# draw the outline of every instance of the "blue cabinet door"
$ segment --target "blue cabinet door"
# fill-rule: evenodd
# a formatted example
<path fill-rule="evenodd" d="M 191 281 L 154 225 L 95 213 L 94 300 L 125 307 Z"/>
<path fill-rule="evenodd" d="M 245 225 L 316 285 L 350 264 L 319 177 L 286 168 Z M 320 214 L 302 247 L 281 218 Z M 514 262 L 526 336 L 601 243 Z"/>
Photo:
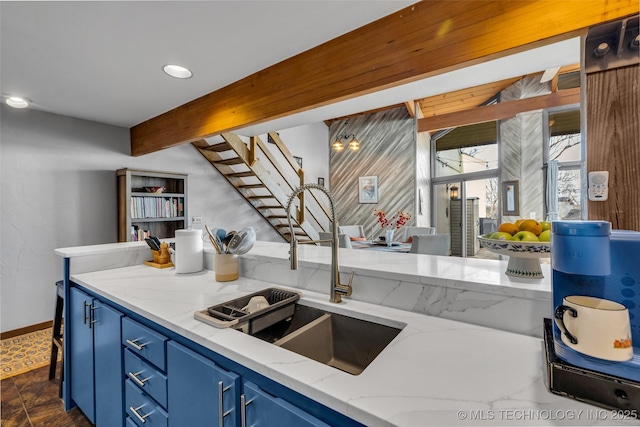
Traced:
<path fill-rule="evenodd" d="M 90 314 L 93 298 L 75 288 L 71 288 L 69 307 L 70 311 L 69 328 L 70 337 L 67 338 L 71 341 L 70 355 L 64 355 L 70 358 L 71 371 L 69 377 L 71 384 L 71 397 L 90 421 L 95 424 L 94 374 L 94 361 L 93 330 L 90 321 Z"/>
<path fill-rule="evenodd" d="M 208 359 L 179 344 L 172 341 L 167 344 L 168 409 L 169 413 L 169 427 L 202 426 L 214 426 L 235 427 L 240 417 L 238 412 L 240 379 L 238 375 L 224 370 Z"/>
<path fill-rule="evenodd" d="M 275 397 L 267 393 L 251 382 L 245 382 L 243 398 L 245 422 L 244 425 L 255 427 L 308 427 L 312 426 L 321 427 L 330 427 L 329 425 L 316 418 L 286 401 L 280 398 Z"/>
<path fill-rule="evenodd" d="M 93 319 L 95 375 L 95 410 L 96 426 L 101 427 L 120 427 L 124 425 L 123 396 L 123 362 L 121 340 L 121 319 L 123 315 L 119 312 L 97 300 L 94 300 Z"/>

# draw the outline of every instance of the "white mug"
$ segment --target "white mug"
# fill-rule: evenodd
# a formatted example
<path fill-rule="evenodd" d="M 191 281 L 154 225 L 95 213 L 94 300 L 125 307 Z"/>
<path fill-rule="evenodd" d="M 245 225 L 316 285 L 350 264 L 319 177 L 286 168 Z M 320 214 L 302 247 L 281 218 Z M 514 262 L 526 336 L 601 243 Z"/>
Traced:
<path fill-rule="evenodd" d="M 562 304 L 556 308 L 554 318 L 556 324 L 561 332 L 561 339 L 568 347 L 586 355 L 602 359 L 614 361 L 626 361 L 633 358 L 633 349 L 631 340 L 630 319 L 628 309 L 623 305 L 613 301 L 587 296 L 579 296 L 575 295 L 565 297 Z"/>

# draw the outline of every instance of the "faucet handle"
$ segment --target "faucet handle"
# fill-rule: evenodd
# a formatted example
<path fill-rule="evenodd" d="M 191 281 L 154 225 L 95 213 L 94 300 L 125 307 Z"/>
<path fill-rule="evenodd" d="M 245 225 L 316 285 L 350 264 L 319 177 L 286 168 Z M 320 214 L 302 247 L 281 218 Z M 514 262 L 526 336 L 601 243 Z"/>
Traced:
<path fill-rule="evenodd" d="M 349 297 L 352 295 L 352 284 L 354 275 L 353 271 L 350 275 L 349 281 L 346 285 L 339 283 L 337 284 L 336 288 L 340 293 L 340 294 L 344 296 Z"/>

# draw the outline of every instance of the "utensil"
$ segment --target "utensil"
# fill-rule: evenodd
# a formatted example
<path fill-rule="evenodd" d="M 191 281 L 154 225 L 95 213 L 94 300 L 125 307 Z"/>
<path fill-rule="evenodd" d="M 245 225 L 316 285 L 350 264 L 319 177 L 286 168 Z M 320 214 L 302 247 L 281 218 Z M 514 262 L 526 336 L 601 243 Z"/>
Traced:
<path fill-rule="evenodd" d="M 221 241 L 222 241 L 224 253 L 228 253 L 228 247 L 230 242 L 235 235 L 236 234 L 235 231 L 231 231 L 233 232 L 229 232 Z"/>
<path fill-rule="evenodd" d="M 153 240 L 158 247 L 159 249 L 161 246 L 161 242 L 158 238 L 154 236 L 150 236 L 150 239 Z"/>
<path fill-rule="evenodd" d="M 160 245 L 156 243 L 156 241 L 151 238 L 145 238 L 145 241 L 152 250 L 159 251 L 160 249 Z"/>
<path fill-rule="evenodd" d="M 235 234 L 229 243 L 227 249 L 229 253 L 237 255 L 242 255 L 248 252 L 253 246 L 256 240 L 256 236 L 255 231 L 252 227 L 246 227 L 246 228 Z"/>
<path fill-rule="evenodd" d="M 205 223 L 205 228 L 209 236 L 209 238 L 211 242 L 215 249 L 216 249 L 217 253 L 222 254 L 222 244 L 219 240 L 217 234 L 213 234 L 209 227 Z"/>

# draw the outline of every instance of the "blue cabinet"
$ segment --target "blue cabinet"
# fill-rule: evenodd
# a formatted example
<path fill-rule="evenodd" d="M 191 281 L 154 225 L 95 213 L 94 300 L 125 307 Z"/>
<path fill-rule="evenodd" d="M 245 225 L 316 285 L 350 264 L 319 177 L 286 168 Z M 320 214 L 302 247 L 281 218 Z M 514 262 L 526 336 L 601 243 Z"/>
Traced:
<path fill-rule="evenodd" d="M 240 420 L 239 407 L 239 397 L 240 377 L 234 373 L 224 370 L 207 358 L 171 340 L 167 345 L 168 408 L 170 413 L 169 420 L 169 427 L 206 426 L 235 427 Z"/>
<path fill-rule="evenodd" d="M 305 412 L 288 402 L 280 398 L 273 396 L 261 389 L 256 385 L 250 382 L 245 382 L 243 386 L 244 388 L 244 393 L 241 398 L 241 404 L 243 408 L 242 418 L 243 416 L 242 426 L 265 427 L 269 426 L 288 427 L 330 427 L 325 423 Z"/>
<path fill-rule="evenodd" d="M 123 406 L 121 327 L 121 313 L 78 289 L 70 288 L 70 300 L 69 339 L 71 343 L 71 350 L 69 355 L 71 367 L 69 377 L 71 384 L 71 397 L 91 422 L 99 427 L 124 426 Z"/>
<path fill-rule="evenodd" d="M 167 427 L 168 423 L 168 415 L 161 406 L 160 406 L 148 395 L 141 390 L 128 378 L 125 382 L 125 398 L 126 402 L 125 409 L 128 416 L 128 420 L 131 420 L 131 424 L 141 427 Z"/>
<path fill-rule="evenodd" d="M 175 427 L 207 425 L 226 427 L 240 426 L 267 427 L 329 427 L 329 425 L 282 399 L 271 395 L 247 380 L 242 385 L 243 392 L 240 396 L 241 377 L 232 372 L 226 371 L 207 358 L 171 340 L 167 345 L 168 387 L 169 427 Z"/>
<path fill-rule="evenodd" d="M 124 366 L 127 379 L 125 383 L 125 410 L 128 416 L 127 422 L 141 427 L 167 427 L 169 417 L 166 411 L 168 405 L 167 390 L 166 361 L 166 345 L 168 338 L 162 334 L 126 316 L 122 321 L 122 343 L 124 347 Z"/>
<path fill-rule="evenodd" d="M 72 343 L 70 356 L 71 364 L 71 370 L 69 377 L 71 384 L 71 397 L 91 422 L 95 423 L 94 373 L 93 329 L 89 327 L 89 313 L 93 298 L 73 287 L 70 291 L 70 306 L 69 339 Z"/>
<path fill-rule="evenodd" d="M 99 299 L 75 287 L 70 287 L 68 333 L 70 373 L 70 396 L 91 422 L 100 427 L 178 427 L 205 426 L 228 427 L 310 427 L 326 427 L 330 425 L 351 426 L 360 424 L 344 416 L 283 387 L 239 365 L 205 349 L 200 352 L 198 345 L 139 316 L 135 317 L 125 309 L 126 317 L 106 300 Z M 229 365 L 235 372 L 228 370 Z"/>

